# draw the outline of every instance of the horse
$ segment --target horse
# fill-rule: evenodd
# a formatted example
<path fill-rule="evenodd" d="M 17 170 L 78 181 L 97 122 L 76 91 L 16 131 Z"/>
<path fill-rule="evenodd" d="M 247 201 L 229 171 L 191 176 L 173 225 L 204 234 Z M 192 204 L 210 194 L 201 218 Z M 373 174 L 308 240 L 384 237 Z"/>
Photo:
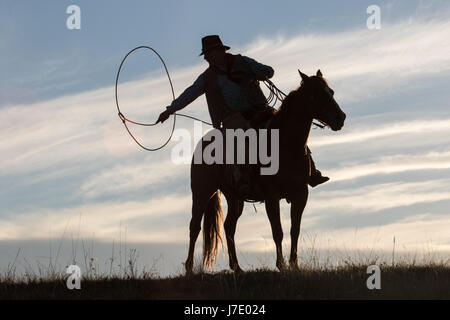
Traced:
<path fill-rule="evenodd" d="M 291 243 L 289 266 L 298 269 L 297 249 L 302 215 L 308 199 L 308 180 L 310 173 L 309 157 L 307 153 L 307 143 L 312 123 L 314 119 L 329 127 L 334 131 L 342 130 L 346 116 L 334 99 L 334 92 L 329 86 L 319 69 L 314 76 L 308 76 L 298 70 L 301 77 L 300 86 L 288 94 L 277 111 L 275 111 L 268 123 L 267 129 L 279 129 L 279 170 L 275 175 L 259 175 L 259 184 L 264 192 L 264 201 L 267 215 L 271 225 L 272 233 L 276 248 L 276 267 L 281 271 L 288 269 L 283 257 L 282 248 L 283 234 L 280 217 L 280 200 L 285 199 L 290 203 L 291 227 L 290 231 Z M 188 256 L 185 264 L 186 274 L 192 273 L 195 244 L 201 228 L 201 221 L 203 217 L 203 254 L 202 269 L 206 268 L 215 263 L 221 239 L 221 226 L 224 226 L 229 258 L 229 268 L 235 272 L 242 272 L 237 258 L 234 238 L 237 222 L 243 211 L 244 201 L 227 185 L 225 164 L 213 163 L 214 164 L 195 163 L 193 158 L 191 165 L 192 214 L 189 226 L 189 243 Z M 221 206 L 220 192 L 224 193 L 228 206 L 227 215 L 225 221 Z M 196 148 L 205 148 L 201 140 Z"/>

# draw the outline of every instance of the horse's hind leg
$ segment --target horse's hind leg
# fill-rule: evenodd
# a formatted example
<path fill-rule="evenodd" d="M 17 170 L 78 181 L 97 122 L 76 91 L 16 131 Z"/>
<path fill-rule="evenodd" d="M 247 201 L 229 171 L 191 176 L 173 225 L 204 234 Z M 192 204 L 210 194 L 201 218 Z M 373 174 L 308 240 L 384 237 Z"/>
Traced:
<path fill-rule="evenodd" d="M 193 261 L 195 245 L 198 236 L 201 229 L 201 221 L 207 204 L 210 198 L 213 193 L 209 195 L 203 192 L 201 193 L 193 193 L 192 213 L 192 217 L 190 222 L 189 231 L 190 239 L 187 259 L 185 263 L 185 267 L 187 274 L 192 273 L 193 269 Z"/>
<path fill-rule="evenodd" d="M 234 238 L 236 229 L 237 221 L 242 213 L 244 204 L 242 200 L 229 196 L 225 198 L 227 198 L 228 210 L 226 219 L 224 225 L 226 236 L 228 250 L 229 260 L 229 264 L 231 269 L 236 272 L 243 272 L 239 265 L 237 257 Z"/>

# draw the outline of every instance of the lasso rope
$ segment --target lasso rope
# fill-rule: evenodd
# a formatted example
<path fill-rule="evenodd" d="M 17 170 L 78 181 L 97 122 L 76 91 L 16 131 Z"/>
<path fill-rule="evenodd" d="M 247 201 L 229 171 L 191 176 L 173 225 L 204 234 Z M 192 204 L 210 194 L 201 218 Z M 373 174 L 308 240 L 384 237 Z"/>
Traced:
<path fill-rule="evenodd" d="M 169 81 L 171 89 L 173 100 L 175 100 L 175 96 L 172 82 L 167 68 L 165 63 L 163 59 L 156 50 L 150 47 L 146 46 L 140 46 L 131 50 L 126 54 L 122 60 L 116 75 L 115 88 L 115 95 L 116 105 L 118 112 L 118 116 L 122 121 L 126 129 L 129 134 L 138 145 L 145 150 L 150 151 L 156 151 L 161 149 L 167 145 L 171 139 L 175 129 L 176 121 L 176 115 L 200 121 L 205 124 L 211 125 L 212 124 L 202 120 L 195 117 L 183 114 L 177 113 L 173 113 L 174 119 L 173 124 L 169 138 L 160 146 L 156 148 L 150 148 L 146 147 L 139 142 L 131 132 L 126 122 L 141 126 L 153 126 L 158 123 L 143 123 L 131 120 L 126 117 L 121 111 L 119 106 L 118 95 L 118 85 L 120 73 L 123 65 L 128 56 L 135 51 L 141 49 L 147 49 L 152 51 L 158 56 L 161 61 L 163 65 Z"/>

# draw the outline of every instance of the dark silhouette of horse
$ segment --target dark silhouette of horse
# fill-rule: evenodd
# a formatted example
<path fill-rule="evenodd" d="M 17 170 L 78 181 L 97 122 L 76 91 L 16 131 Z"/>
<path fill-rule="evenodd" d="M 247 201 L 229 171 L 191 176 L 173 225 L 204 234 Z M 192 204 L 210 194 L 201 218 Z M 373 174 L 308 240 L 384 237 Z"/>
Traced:
<path fill-rule="evenodd" d="M 318 69 L 315 76 L 308 76 L 299 71 L 302 80 L 300 86 L 289 94 L 284 100 L 278 111 L 274 113 L 269 123 L 268 129 L 279 129 L 279 171 L 274 175 L 261 175 L 258 182 L 264 193 L 264 200 L 267 213 L 271 226 L 277 254 L 276 266 L 280 271 L 286 268 L 282 252 L 282 243 L 283 235 L 280 217 L 280 199 L 287 199 L 291 204 L 291 238 L 290 267 L 298 268 L 297 248 L 302 214 L 308 199 L 308 178 L 310 174 L 310 165 L 307 153 L 307 142 L 313 118 L 328 126 L 334 131 L 338 131 L 343 127 L 346 116 L 334 99 L 334 93 Z M 185 265 L 186 273 L 191 273 L 193 268 L 193 257 L 196 240 L 201 229 L 201 221 L 204 216 L 203 227 L 204 238 L 203 257 L 203 268 L 215 263 L 219 247 L 221 227 L 224 218 L 220 200 L 220 191 L 222 191 L 228 203 L 228 210 L 224 225 L 229 257 L 229 264 L 231 269 L 237 272 L 241 271 L 236 254 L 234 238 L 237 221 L 243 212 L 244 201 L 239 199 L 227 183 L 225 164 L 197 164 L 191 163 L 192 215 L 190 226 L 190 239 L 188 255 Z M 200 142 L 197 148 L 204 148 L 206 144 Z"/>

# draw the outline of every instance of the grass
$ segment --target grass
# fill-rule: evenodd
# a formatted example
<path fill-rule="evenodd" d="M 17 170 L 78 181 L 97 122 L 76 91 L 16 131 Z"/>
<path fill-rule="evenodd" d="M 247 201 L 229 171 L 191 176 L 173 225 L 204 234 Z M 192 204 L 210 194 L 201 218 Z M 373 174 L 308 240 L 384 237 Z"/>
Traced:
<path fill-rule="evenodd" d="M 148 274 L 124 277 L 111 277 L 83 278 L 81 282 L 81 290 L 68 290 L 66 286 L 66 278 L 61 276 L 50 279 L 37 278 L 18 281 L 2 279 L 0 283 L 0 299 L 170 299 L 273 299 L 277 300 L 292 299 L 450 299 L 450 267 L 442 264 L 414 265 L 381 265 L 381 290 L 369 290 L 366 285 L 367 278 L 371 275 L 366 273 L 367 265 L 349 265 L 328 269 L 302 269 L 295 271 L 279 272 L 267 269 L 252 270 L 239 274 L 229 272 L 209 273 L 199 273 L 189 276 L 181 276 L 161 278 Z"/>
<path fill-rule="evenodd" d="M 48 266 L 38 263 L 36 270 L 24 257 L 24 272 L 19 274 L 18 269 L 20 249 L 14 259 L 0 275 L 0 300 L 15 299 L 115 299 L 189 300 L 196 299 L 246 300 L 329 299 L 450 299 L 450 260 L 438 260 L 431 251 L 419 261 L 417 255 L 407 256 L 396 256 L 395 241 L 389 263 L 382 259 L 372 250 L 367 250 L 351 255 L 344 250 L 340 253 L 341 258 L 334 262 L 329 252 L 322 256 L 315 246 L 315 241 L 301 253 L 302 260 L 299 269 L 280 272 L 270 269 L 265 261 L 260 261 L 254 269 L 238 274 L 229 271 L 215 272 L 203 272 L 200 267 L 200 261 L 196 261 L 194 275 L 180 275 L 163 278 L 158 275 L 154 265 L 149 269 L 138 270 L 137 263 L 139 255 L 136 249 L 127 248 L 120 241 L 117 248 L 113 245 L 111 256 L 106 263 L 106 270 L 100 274 L 99 262 L 94 253 L 93 242 L 81 240 L 82 258 L 79 264 L 83 270 L 80 290 L 67 290 L 66 281 L 68 276 L 65 272 L 66 268 L 58 262 L 61 242 L 54 256 L 51 250 Z M 371 275 L 367 273 L 367 266 L 378 264 L 381 270 L 381 289 L 368 290 L 366 282 Z M 77 246 L 72 240 L 72 256 L 70 263 L 77 264 Z"/>

